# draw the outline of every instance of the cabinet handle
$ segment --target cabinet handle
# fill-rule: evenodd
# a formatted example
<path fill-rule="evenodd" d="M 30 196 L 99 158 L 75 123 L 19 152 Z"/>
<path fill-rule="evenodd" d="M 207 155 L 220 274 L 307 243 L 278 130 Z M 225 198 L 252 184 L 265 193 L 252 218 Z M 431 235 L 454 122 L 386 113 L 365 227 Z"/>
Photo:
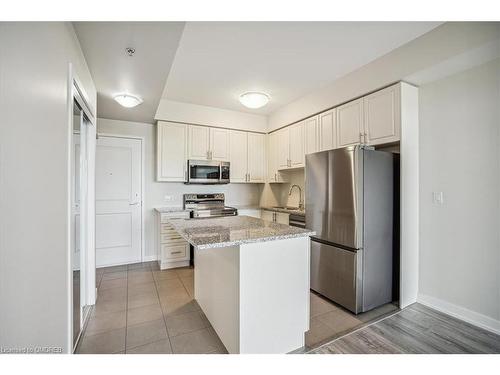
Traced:
<path fill-rule="evenodd" d="M 360 132 L 359 135 L 359 143 L 362 144 L 363 144 L 363 132 Z"/>
<path fill-rule="evenodd" d="M 275 183 L 277 180 L 277 176 L 276 178 L 277 174 L 275 172 L 274 177 Z"/>
<path fill-rule="evenodd" d="M 187 181 L 187 170 L 185 170 L 184 173 L 184 179 L 186 183 Z"/>
<path fill-rule="evenodd" d="M 251 178 L 250 177 L 250 173 L 248 173 L 248 182 L 250 182 Z"/>
<path fill-rule="evenodd" d="M 364 143 L 367 144 L 368 134 L 366 131 L 364 134 Z"/>
<path fill-rule="evenodd" d="M 180 254 L 183 252 L 179 251 L 174 251 L 176 252 L 171 252 L 171 254 Z"/>

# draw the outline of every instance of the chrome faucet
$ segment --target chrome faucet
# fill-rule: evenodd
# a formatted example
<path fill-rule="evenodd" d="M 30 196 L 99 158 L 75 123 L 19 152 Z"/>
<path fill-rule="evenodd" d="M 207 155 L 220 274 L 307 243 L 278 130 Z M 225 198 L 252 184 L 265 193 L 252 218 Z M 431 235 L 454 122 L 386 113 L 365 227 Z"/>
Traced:
<path fill-rule="evenodd" d="M 296 184 L 293 184 L 290 188 L 289 193 L 289 197 L 292 193 L 292 191 L 294 187 L 297 187 L 299 190 L 299 210 L 303 210 L 304 206 L 302 198 L 302 190 L 300 186 Z"/>

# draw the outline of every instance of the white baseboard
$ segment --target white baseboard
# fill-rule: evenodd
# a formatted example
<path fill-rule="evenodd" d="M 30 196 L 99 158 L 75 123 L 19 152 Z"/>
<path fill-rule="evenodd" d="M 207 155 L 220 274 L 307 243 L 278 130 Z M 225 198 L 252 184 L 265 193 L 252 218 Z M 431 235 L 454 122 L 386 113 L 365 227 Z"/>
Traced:
<path fill-rule="evenodd" d="M 144 256 L 143 261 L 144 262 L 155 261 L 157 260 L 157 256 L 155 255 L 151 255 L 147 256 Z"/>
<path fill-rule="evenodd" d="M 418 296 L 417 302 L 441 312 L 447 314 L 456 318 L 494 333 L 500 334 L 500 321 L 479 313 L 457 305 L 445 301 L 437 298 L 419 293 Z"/>

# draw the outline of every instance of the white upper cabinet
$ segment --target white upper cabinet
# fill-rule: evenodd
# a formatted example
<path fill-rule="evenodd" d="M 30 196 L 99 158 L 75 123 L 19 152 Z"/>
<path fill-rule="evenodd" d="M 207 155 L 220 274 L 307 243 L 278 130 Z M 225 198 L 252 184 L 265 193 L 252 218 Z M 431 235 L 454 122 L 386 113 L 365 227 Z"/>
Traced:
<path fill-rule="evenodd" d="M 264 134 L 248 133 L 248 178 L 248 182 L 263 183 L 265 182 L 266 166 L 266 138 Z"/>
<path fill-rule="evenodd" d="M 267 135 L 267 155 L 268 165 L 267 169 L 268 175 L 268 182 L 275 183 L 286 182 L 284 178 L 278 169 L 278 152 L 279 136 L 278 132 L 275 132 Z"/>
<path fill-rule="evenodd" d="M 336 108 L 322 113 L 318 117 L 318 139 L 318 151 L 323 151 L 330 150 L 336 148 Z"/>
<path fill-rule="evenodd" d="M 400 85 L 397 84 L 369 95 L 363 98 L 364 116 L 364 122 L 366 137 L 365 141 L 367 144 L 374 145 L 399 141 L 400 137 L 401 116 L 400 93 Z"/>
<path fill-rule="evenodd" d="M 343 147 L 363 143 L 365 138 L 363 120 L 363 98 L 345 104 L 336 108 L 337 110 L 337 125 L 336 123 L 337 131 L 336 133 L 337 147 Z"/>
<path fill-rule="evenodd" d="M 260 134 L 240 131 L 230 131 L 230 182 L 243 182 L 264 183 L 266 171 L 266 138 L 264 134 Z"/>
<path fill-rule="evenodd" d="M 211 160 L 228 161 L 230 158 L 229 151 L 230 149 L 229 145 L 230 139 L 230 131 L 226 129 L 216 128 L 210 128 L 210 141 L 209 156 Z"/>
<path fill-rule="evenodd" d="M 277 136 L 277 169 L 285 169 L 289 168 L 290 163 L 289 154 L 289 127 L 284 127 L 286 128 L 281 129 L 276 132 Z"/>
<path fill-rule="evenodd" d="M 187 152 L 188 126 L 184 124 L 159 121 L 157 124 L 157 181 L 178 182 L 182 182 L 186 181 L 187 160 Z"/>
<path fill-rule="evenodd" d="M 211 160 L 228 161 L 230 157 L 229 152 L 229 137 L 230 131 L 226 129 L 216 128 L 212 128 L 204 126 L 189 125 L 188 148 L 188 158 L 198 160 Z"/>
<path fill-rule="evenodd" d="M 210 146 L 210 128 L 202 126 L 189 125 L 188 144 L 188 158 L 196 160 L 209 160 L 210 158 L 209 152 Z"/>
<path fill-rule="evenodd" d="M 230 182 L 246 182 L 247 178 L 247 158 L 248 153 L 247 140 L 247 132 L 241 131 L 230 131 Z"/>
<path fill-rule="evenodd" d="M 319 151 L 319 143 L 318 120 L 318 116 L 317 116 L 304 120 L 304 130 L 305 138 L 304 142 L 305 154 L 315 153 L 315 152 Z"/>
<path fill-rule="evenodd" d="M 304 122 L 300 122 L 290 126 L 289 129 L 289 167 L 292 168 L 304 167 Z"/>

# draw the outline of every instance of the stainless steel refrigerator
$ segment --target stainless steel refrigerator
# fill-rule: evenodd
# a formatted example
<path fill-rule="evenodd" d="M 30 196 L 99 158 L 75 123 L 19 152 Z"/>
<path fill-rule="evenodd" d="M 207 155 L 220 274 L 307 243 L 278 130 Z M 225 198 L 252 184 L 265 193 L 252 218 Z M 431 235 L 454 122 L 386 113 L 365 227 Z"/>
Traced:
<path fill-rule="evenodd" d="M 305 178 L 306 204 L 306 226 L 316 232 L 316 236 L 311 238 L 311 289 L 321 294 L 355 313 L 363 312 L 392 301 L 393 213 L 393 157 L 391 153 L 378 151 L 362 146 L 352 146 L 345 148 L 311 154 L 306 156 Z"/>

